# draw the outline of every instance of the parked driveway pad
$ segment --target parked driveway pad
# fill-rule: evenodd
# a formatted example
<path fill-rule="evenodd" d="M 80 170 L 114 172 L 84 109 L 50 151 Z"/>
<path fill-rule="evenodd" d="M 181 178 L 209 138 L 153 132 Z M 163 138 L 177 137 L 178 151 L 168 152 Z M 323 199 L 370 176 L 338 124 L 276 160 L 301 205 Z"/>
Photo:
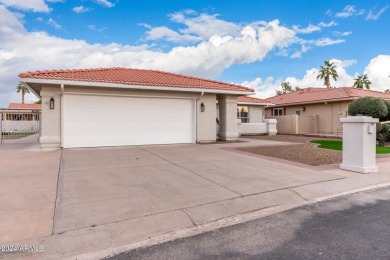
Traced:
<path fill-rule="evenodd" d="M 68 149 L 63 150 L 59 178 L 56 208 L 54 222 L 54 233 L 59 233 L 67 231 L 142 217 L 175 210 L 182 210 L 211 203 L 258 193 L 340 178 L 336 175 L 302 168 L 221 149 L 219 145 L 163 145 L 161 146 L 149 146 L 110 148 Z"/>

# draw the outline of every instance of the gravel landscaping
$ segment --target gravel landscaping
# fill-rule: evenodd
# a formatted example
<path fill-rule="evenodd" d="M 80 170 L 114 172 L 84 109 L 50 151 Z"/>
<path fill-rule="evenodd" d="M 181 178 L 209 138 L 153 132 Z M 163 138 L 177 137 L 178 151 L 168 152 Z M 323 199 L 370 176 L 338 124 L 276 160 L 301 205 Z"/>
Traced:
<path fill-rule="evenodd" d="M 313 166 L 317 166 L 331 164 L 338 164 L 342 162 L 342 151 L 318 148 L 316 144 L 310 143 L 308 142 L 312 140 L 340 140 L 340 139 L 317 137 L 313 137 L 290 135 L 278 135 L 274 136 L 245 136 L 244 138 L 260 139 L 276 141 L 297 143 L 298 144 L 285 145 L 239 148 L 237 149 L 239 150 L 256 154 L 266 156 L 287 160 Z M 389 157 L 389 155 L 377 155 L 377 157 Z"/>
<path fill-rule="evenodd" d="M 333 140 L 332 138 L 314 137 L 301 136 L 289 135 L 277 135 L 275 136 L 246 136 L 245 138 L 261 139 L 268 140 L 288 142 L 297 143 L 292 145 L 270 146 L 239 148 L 239 150 L 256 154 L 272 157 L 278 158 L 291 161 L 305 164 L 313 166 L 317 166 L 329 164 L 334 164 L 341 163 L 342 159 L 342 152 L 334 150 L 322 149 L 316 147 L 317 145 L 312 143 L 308 143 L 308 141 L 318 139 L 328 139 Z"/>

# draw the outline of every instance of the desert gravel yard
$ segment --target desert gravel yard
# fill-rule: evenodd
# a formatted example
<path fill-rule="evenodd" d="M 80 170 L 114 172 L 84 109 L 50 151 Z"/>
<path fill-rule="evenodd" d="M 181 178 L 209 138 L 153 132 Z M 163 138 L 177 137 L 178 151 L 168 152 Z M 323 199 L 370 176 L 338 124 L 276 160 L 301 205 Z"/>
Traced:
<path fill-rule="evenodd" d="M 269 146 L 238 148 L 238 150 L 255 154 L 277 158 L 291 161 L 313 166 L 318 166 L 330 164 L 338 164 L 342 162 L 342 151 L 318 148 L 318 144 L 310 143 L 308 142 L 312 140 L 339 140 L 341 139 L 318 137 L 299 136 L 291 135 L 278 135 L 274 136 L 245 136 L 245 138 L 258 139 L 296 143 L 298 144 L 271 146 Z M 386 157 L 390 157 L 389 155 L 377 155 L 377 158 Z"/>
<path fill-rule="evenodd" d="M 298 144 L 277 146 L 247 147 L 249 148 L 239 148 L 239 150 L 256 154 L 297 162 L 313 166 L 317 166 L 329 164 L 341 163 L 342 159 L 342 152 L 340 151 L 332 150 L 317 148 L 315 144 L 309 143 L 302 144 Z"/>

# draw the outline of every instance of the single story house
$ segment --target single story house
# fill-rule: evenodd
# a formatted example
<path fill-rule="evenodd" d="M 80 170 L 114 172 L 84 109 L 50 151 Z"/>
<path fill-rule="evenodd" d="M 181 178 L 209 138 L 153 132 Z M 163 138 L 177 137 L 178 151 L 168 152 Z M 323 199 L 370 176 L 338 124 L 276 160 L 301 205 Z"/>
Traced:
<path fill-rule="evenodd" d="M 277 131 L 276 130 L 276 119 L 265 119 L 265 114 L 264 112 L 267 107 L 273 106 L 273 103 L 263 99 L 247 96 L 239 96 L 238 99 L 237 114 L 237 118 L 239 121 L 239 126 L 238 126 L 240 134 L 244 135 L 253 134 L 264 134 L 275 135 Z"/>
<path fill-rule="evenodd" d="M 216 120 L 218 116 L 220 125 L 218 135 L 221 140 L 234 140 L 238 139 L 237 116 L 237 96 L 250 95 L 255 93 L 253 89 L 237 85 L 160 71 L 123 68 L 101 68 L 99 69 L 55 70 L 21 73 L 19 77 L 21 83 L 25 85 L 34 93 L 42 99 L 41 126 L 41 132 L 40 141 L 42 148 L 59 148 L 137 145 L 212 142 L 216 140 Z M 217 115 L 217 102 L 219 107 L 219 115 Z"/>
<path fill-rule="evenodd" d="M 370 96 L 388 100 L 390 100 L 390 94 L 382 92 L 370 90 L 349 87 L 331 88 L 314 88 L 310 87 L 281 95 L 279 95 L 266 99 L 276 105 L 275 106 L 266 108 L 266 118 L 276 118 L 278 122 L 277 127 L 279 133 L 291 134 L 312 133 L 337 135 L 342 133 L 342 126 L 340 119 L 348 116 L 348 108 L 350 103 L 354 100 L 360 97 Z"/>

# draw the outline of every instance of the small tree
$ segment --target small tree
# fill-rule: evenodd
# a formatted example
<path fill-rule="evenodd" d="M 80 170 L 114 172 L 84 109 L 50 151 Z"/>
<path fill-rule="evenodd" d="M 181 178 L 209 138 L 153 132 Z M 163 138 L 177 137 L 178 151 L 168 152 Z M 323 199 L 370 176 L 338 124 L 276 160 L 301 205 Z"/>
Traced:
<path fill-rule="evenodd" d="M 368 79 L 367 74 L 362 74 L 364 75 L 357 75 L 355 79 L 354 79 L 355 81 L 353 85 L 353 87 L 359 88 L 363 89 L 365 87 L 366 89 L 370 89 L 371 81 Z"/>
<path fill-rule="evenodd" d="M 29 94 L 30 92 L 28 88 L 21 84 L 18 84 L 17 89 L 17 93 L 20 93 L 21 91 L 22 97 L 22 104 L 24 104 L 24 100 L 25 94 Z"/>
<path fill-rule="evenodd" d="M 285 94 L 288 93 L 299 90 L 300 90 L 302 89 L 296 86 L 296 87 L 291 86 L 289 82 L 282 82 L 281 84 L 282 90 L 276 90 L 276 94 L 279 95 Z"/>
<path fill-rule="evenodd" d="M 376 98 L 372 97 L 362 97 L 357 99 L 352 102 L 351 103 L 348 110 L 348 113 L 353 116 L 359 115 L 370 116 L 376 118 L 383 118 L 387 116 L 388 114 L 388 109 L 386 103 L 381 99 Z"/>

